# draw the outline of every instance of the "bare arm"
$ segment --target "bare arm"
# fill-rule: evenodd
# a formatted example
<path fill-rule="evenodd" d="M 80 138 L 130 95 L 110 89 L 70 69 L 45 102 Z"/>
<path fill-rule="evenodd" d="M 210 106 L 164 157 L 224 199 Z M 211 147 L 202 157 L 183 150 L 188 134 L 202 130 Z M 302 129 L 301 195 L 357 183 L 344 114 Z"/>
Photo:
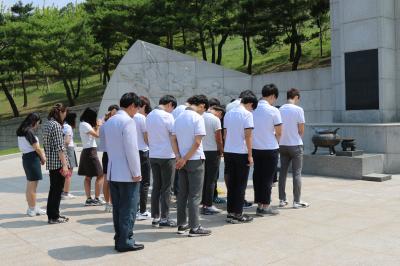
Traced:
<path fill-rule="evenodd" d="M 144 133 L 143 134 L 144 142 L 148 145 L 149 144 L 148 139 L 148 133 L 146 132 Z"/>
<path fill-rule="evenodd" d="M 221 129 L 215 132 L 215 139 L 217 144 L 217 148 L 220 154 L 222 155 L 223 153 L 223 145 L 222 134 Z"/>
<path fill-rule="evenodd" d="M 191 147 L 191 148 L 188 153 L 184 155 L 181 159 L 177 161 L 176 167 L 177 169 L 181 169 L 186 163 L 194 154 L 201 144 L 201 143 L 203 136 L 199 135 L 197 136 L 195 136 L 195 140 Z"/>
<path fill-rule="evenodd" d="M 248 128 L 249 129 L 245 129 L 245 140 L 248 152 L 248 159 L 249 165 L 251 165 L 253 164 L 252 149 L 252 129 Z"/>
<path fill-rule="evenodd" d="M 89 131 L 87 134 L 89 134 L 95 137 L 95 138 L 99 138 L 100 136 L 99 131 L 99 127 L 95 127 L 94 129 Z"/>
<path fill-rule="evenodd" d="M 71 136 L 69 135 L 65 135 L 64 141 L 67 147 L 69 145 L 71 141 Z"/>
<path fill-rule="evenodd" d="M 46 161 L 46 157 L 44 151 L 41 149 L 39 144 L 38 143 L 34 143 L 32 146 L 38 155 L 39 155 L 42 166 Z"/>
<path fill-rule="evenodd" d="M 278 125 L 274 126 L 275 130 L 275 135 L 278 142 L 279 143 L 282 133 L 282 125 Z"/>
<path fill-rule="evenodd" d="M 178 144 L 177 140 L 176 135 L 172 135 L 171 133 L 170 137 L 171 145 L 174 153 L 176 157 L 176 160 L 180 159 L 179 147 Z"/>
<path fill-rule="evenodd" d="M 300 123 L 299 125 L 298 123 L 298 132 L 301 137 L 305 136 L 304 135 L 304 129 L 305 125 L 304 127 L 305 124 L 304 123 Z"/>

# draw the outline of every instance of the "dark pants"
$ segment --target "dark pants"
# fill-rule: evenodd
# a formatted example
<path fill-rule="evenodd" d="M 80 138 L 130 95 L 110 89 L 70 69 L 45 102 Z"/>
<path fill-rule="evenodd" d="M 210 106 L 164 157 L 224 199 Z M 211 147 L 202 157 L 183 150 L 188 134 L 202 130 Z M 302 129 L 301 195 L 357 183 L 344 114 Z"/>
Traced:
<path fill-rule="evenodd" d="M 166 159 L 150 158 L 151 167 L 153 175 L 153 186 L 151 198 L 151 213 L 153 218 L 160 218 L 160 204 L 161 206 L 161 218 L 165 219 L 169 219 L 169 212 L 171 193 L 171 185 L 174 181 L 175 171 L 175 158 L 171 159 Z"/>
<path fill-rule="evenodd" d="M 276 172 L 278 161 L 278 149 L 274 150 L 259 150 L 253 149 L 254 167 L 253 177 L 254 195 L 255 203 L 261 204 L 265 204 L 269 205 L 271 202 L 271 193 L 274 176 Z"/>
<path fill-rule="evenodd" d="M 122 249 L 126 248 L 131 247 L 135 244 L 135 240 L 133 236 L 133 229 L 136 217 L 137 208 L 139 197 L 139 191 L 140 183 L 136 182 L 120 182 L 110 181 L 110 191 L 112 199 L 113 211 L 113 220 L 115 232 L 115 245 L 117 249 Z"/>
<path fill-rule="evenodd" d="M 65 180 L 65 177 L 60 173 L 61 167 L 60 169 L 52 170 L 49 171 L 50 183 L 50 188 L 48 196 L 47 205 L 47 213 L 48 219 L 58 219 L 60 215 L 59 206 L 60 208 L 61 194 L 62 194 Z"/>
<path fill-rule="evenodd" d="M 228 169 L 227 173 L 229 177 L 229 181 L 227 187 L 228 192 L 227 199 L 227 213 L 242 214 L 243 210 L 243 206 L 246 188 L 248 179 L 249 169 L 248 154 L 226 153 L 224 155 L 226 165 Z"/>
<path fill-rule="evenodd" d="M 140 156 L 141 168 L 142 180 L 140 186 L 140 212 L 143 213 L 146 211 L 147 200 L 148 198 L 148 193 L 150 185 L 150 168 L 149 151 L 139 151 Z"/>
<path fill-rule="evenodd" d="M 201 196 L 203 184 L 204 174 L 204 164 L 203 160 L 189 160 L 182 169 L 179 170 L 179 183 L 180 191 L 178 195 L 177 204 L 177 220 L 178 226 L 185 225 L 187 220 L 187 209 L 189 216 L 189 226 L 191 229 L 195 229 L 199 227 L 199 205 L 201 200 Z"/>
<path fill-rule="evenodd" d="M 202 204 L 209 207 L 212 206 L 215 191 L 216 187 L 216 183 L 218 179 L 219 167 L 221 159 L 220 154 L 216 151 L 206 151 L 204 152 L 205 156 L 205 166 L 204 179 L 201 204 Z"/>

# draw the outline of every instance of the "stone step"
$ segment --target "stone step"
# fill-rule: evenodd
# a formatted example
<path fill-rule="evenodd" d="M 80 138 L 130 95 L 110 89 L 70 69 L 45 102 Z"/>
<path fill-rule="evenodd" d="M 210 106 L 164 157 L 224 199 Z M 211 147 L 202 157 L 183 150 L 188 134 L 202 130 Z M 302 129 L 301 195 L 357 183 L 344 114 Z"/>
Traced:
<path fill-rule="evenodd" d="M 367 181 L 380 182 L 387 181 L 392 179 L 392 175 L 388 174 L 383 174 L 371 173 L 373 174 L 363 175 L 361 179 L 362 180 Z"/>

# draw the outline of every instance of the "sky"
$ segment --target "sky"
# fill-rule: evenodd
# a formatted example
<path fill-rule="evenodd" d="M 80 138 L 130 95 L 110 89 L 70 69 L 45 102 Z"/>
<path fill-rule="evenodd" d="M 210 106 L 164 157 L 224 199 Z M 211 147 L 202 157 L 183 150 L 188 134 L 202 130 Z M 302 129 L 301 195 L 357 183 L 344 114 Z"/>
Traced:
<path fill-rule="evenodd" d="M 71 2 L 75 3 L 75 1 L 78 3 L 84 2 L 84 0 L 22 0 L 22 1 L 24 4 L 33 3 L 33 6 L 36 7 L 43 7 L 43 3 L 46 6 L 50 6 L 54 5 L 58 7 L 62 7 Z M 4 3 L 2 4 L 5 5 L 6 9 L 10 7 L 17 2 L 19 1 L 17 0 L 0 0 L 0 3 Z"/>

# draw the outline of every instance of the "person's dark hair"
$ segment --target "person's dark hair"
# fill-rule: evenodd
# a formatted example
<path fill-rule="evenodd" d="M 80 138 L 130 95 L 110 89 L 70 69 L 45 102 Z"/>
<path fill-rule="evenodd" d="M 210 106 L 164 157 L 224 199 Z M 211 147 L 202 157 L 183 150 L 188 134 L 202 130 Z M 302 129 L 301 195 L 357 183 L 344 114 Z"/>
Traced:
<path fill-rule="evenodd" d="M 224 116 L 226 111 L 225 112 L 225 108 L 223 106 L 217 105 L 213 105 L 215 106 L 210 106 L 210 109 L 212 109 L 216 111 L 222 112 L 222 116 Z"/>
<path fill-rule="evenodd" d="M 177 101 L 175 97 L 171 95 L 166 95 L 162 97 L 161 97 L 159 101 L 159 104 L 162 105 L 166 105 L 170 103 L 172 103 L 173 108 L 176 108 L 177 104 Z"/>
<path fill-rule="evenodd" d="M 141 107 L 145 106 L 145 109 L 144 110 L 146 114 L 149 114 L 152 110 L 151 104 L 149 99 L 148 98 L 144 96 L 140 96 L 141 103 L 140 106 Z"/>
<path fill-rule="evenodd" d="M 110 112 L 114 110 L 115 110 L 119 111 L 120 109 L 120 107 L 118 105 L 114 104 L 115 105 L 110 105 L 108 108 L 108 112 Z"/>
<path fill-rule="evenodd" d="M 122 96 L 120 100 L 120 107 L 124 108 L 128 108 L 130 105 L 134 104 L 135 107 L 139 107 L 141 102 L 140 97 L 139 99 L 138 95 L 133 92 L 128 92 L 130 93 L 126 93 L 123 95 Z"/>
<path fill-rule="evenodd" d="M 197 105 L 204 104 L 205 106 L 206 111 L 209 107 L 209 102 L 207 96 L 203 95 L 195 95 L 191 97 L 186 101 L 191 105 L 194 105 L 199 106 Z"/>
<path fill-rule="evenodd" d="M 279 92 L 277 86 L 274 84 L 266 84 L 262 89 L 262 97 L 268 97 L 272 95 L 274 95 L 276 99 L 278 98 L 279 94 Z"/>
<path fill-rule="evenodd" d="M 216 106 L 220 106 L 221 104 L 219 100 L 215 98 L 210 98 L 209 101 L 209 106 L 211 107 Z"/>
<path fill-rule="evenodd" d="M 256 96 L 252 96 L 248 95 L 246 96 L 241 99 L 241 103 L 244 104 L 252 103 L 252 107 L 254 111 L 257 107 L 258 103 L 257 97 Z"/>
<path fill-rule="evenodd" d="M 48 116 L 48 120 L 52 119 L 56 120 L 61 126 L 63 124 L 63 120 L 61 118 L 60 114 L 67 111 L 67 107 L 61 103 L 58 103 L 54 105 L 50 111 Z"/>
<path fill-rule="evenodd" d="M 251 96 L 256 97 L 256 95 L 250 90 L 245 90 L 241 92 L 239 96 L 239 98 L 243 98 L 247 96 Z"/>
<path fill-rule="evenodd" d="M 92 127 L 95 127 L 97 124 L 97 112 L 91 108 L 86 108 L 80 117 L 80 121 L 89 123 Z"/>
<path fill-rule="evenodd" d="M 77 114 L 72 112 L 68 112 L 67 114 L 64 122 L 71 126 L 73 128 L 77 127 L 76 126 L 76 122 Z"/>
<path fill-rule="evenodd" d="M 287 97 L 288 101 L 290 99 L 294 99 L 297 95 L 300 99 L 300 92 L 299 90 L 295 88 L 292 88 L 288 90 L 287 93 Z"/>
<path fill-rule="evenodd" d="M 35 112 L 27 115 L 27 116 L 20 125 L 16 132 L 16 135 L 19 136 L 25 136 L 27 131 L 32 128 L 38 123 L 40 124 L 42 121 L 39 114 Z"/>

